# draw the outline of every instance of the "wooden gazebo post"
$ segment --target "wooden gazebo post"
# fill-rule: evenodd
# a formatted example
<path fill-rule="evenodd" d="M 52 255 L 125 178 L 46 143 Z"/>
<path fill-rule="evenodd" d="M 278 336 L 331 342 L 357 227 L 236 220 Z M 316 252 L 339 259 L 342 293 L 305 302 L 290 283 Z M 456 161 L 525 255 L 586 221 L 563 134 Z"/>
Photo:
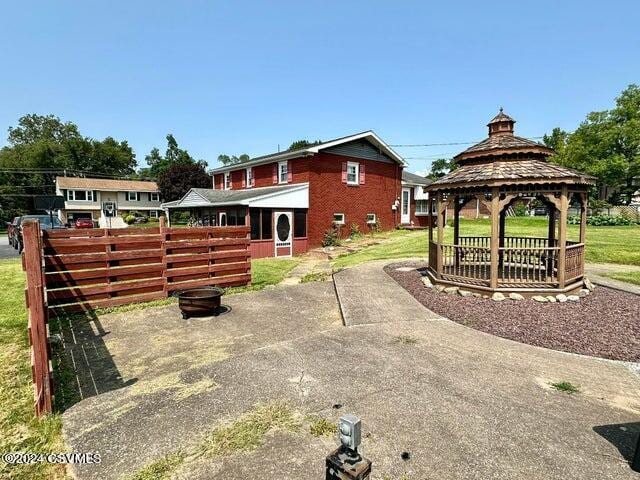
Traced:
<path fill-rule="evenodd" d="M 437 273 L 440 278 L 443 272 L 443 257 L 442 246 L 444 242 L 444 219 L 443 206 L 446 210 L 446 206 L 443 201 L 443 196 L 442 192 L 438 192 L 436 196 L 437 225 Z"/>
<path fill-rule="evenodd" d="M 490 287 L 494 289 L 497 288 L 498 276 L 498 265 L 499 243 L 499 187 L 492 187 L 491 212 L 491 240 L 490 244 L 491 252 L 490 256 L 491 260 L 490 269 Z"/>
<path fill-rule="evenodd" d="M 563 184 L 561 189 L 560 206 L 560 215 L 558 229 L 559 243 L 558 276 L 559 288 L 565 288 L 565 283 L 566 245 L 567 239 L 567 227 L 568 205 L 568 188 L 566 184 Z"/>

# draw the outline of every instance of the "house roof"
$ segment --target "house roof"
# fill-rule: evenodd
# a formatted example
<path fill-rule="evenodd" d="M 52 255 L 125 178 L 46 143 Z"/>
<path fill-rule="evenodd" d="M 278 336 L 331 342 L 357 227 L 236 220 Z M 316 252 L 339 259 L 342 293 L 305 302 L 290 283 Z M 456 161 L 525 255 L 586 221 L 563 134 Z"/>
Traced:
<path fill-rule="evenodd" d="M 215 174 L 256 165 L 306 156 L 312 156 L 325 149 L 357 140 L 366 139 L 379 149 L 389 157 L 401 165 L 406 164 L 399 154 L 398 154 L 379 137 L 373 131 L 369 130 L 355 134 L 335 139 L 315 145 L 299 149 L 283 151 L 257 157 L 237 163 L 214 169 L 211 173 Z"/>
<path fill-rule="evenodd" d="M 193 188 L 188 191 L 182 199 L 162 204 L 162 208 L 180 208 L 181 204 L 187 197 L 191 197 L 193 193 L 202 198 L 202 203 L 210 205 L 245 205 L 254 200 L 293 191 L 307 189 L 308 183 L 297 183 L 299 184 L 284 185 L 236 190 L 223 190 L 199 188 Z"/>
<path fill-rule="evenodd" d="M 428 185 L 432 183 L 432 180 L 428 178 L 412 173 L 403 170 L 402 175 L 402 182 L 407 184 L 418 185 Z"/>
<path fill-rule="evenodd" d="M 545 160 L 537 159 L 506 159 L 489 162 L 480 162 L 462 165 L 446 175 L 436 180 L 427 189 L 432 190 L 438 190 L 447 187 L 455 188 L 481 186 L 489 186 L 506 184 L 534 182 L 539 183 L 547 182 L 552 183 L 557 182 L 580 184 L 593 184 L 595 178 L 569 168 L 549 163 Z"/>
<path fill-rule="evenodd" d="M 59 189 L 76 189 L 93 190 L 116 191 L 133 191 L 158 192 L 158 187 L 156 182 L 148 181 L 126 180 L 101 179 L 97 178 L 68 177 L 56 177 L 56 183 Z"/>

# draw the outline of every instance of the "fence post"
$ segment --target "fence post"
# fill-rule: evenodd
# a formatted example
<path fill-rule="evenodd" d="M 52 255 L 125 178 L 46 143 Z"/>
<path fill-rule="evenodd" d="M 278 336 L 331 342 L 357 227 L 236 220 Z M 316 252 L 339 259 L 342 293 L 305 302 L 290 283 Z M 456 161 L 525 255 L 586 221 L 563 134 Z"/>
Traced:
<path fill-rule="evenodd" d="M 159 231 L 161 244 L 162 256 L 162 266 L 163 288 L 164 296 L 168 298 L 168 291 L 167 268 L 167 260 L 166 237 L 166 229 L 165 222 L 166 220 L 164 216 L 159 216 Z"/>
<path fill-rule="evenodd" d="M 22 225 L 23 237 L 23 264 L 26 275 L 26 294 L 28 310 L 28 329 L 32 356 L 32 374 L 34 386 L 36 416 L 52 413 L 52 382 L 50 364 L 47 325 L 47 309 L 44 298 L 44 277 L 42 259 L 41 231 L 38 221 L 27 221 Z"/>

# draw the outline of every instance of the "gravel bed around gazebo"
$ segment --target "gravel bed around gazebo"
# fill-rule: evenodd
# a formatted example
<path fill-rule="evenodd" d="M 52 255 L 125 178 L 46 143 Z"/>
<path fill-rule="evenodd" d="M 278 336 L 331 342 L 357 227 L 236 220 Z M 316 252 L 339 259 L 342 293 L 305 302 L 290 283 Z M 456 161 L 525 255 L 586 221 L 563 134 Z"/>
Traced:
<path fill-rule="evenodd" d="M 385 271 L 429 310 L 466 326 L 501 337 L 524 343 L 562 351 L 631 362 L 640 362 L 640 296 L 599 286 L 588 296 L 577 302 L 555 303 L 540 303 L 530 300 L 513 301 L 509 299 L 499 302 L 488 299 L 439 293 L 423 285 L 421 272 L 417 270 L 426 268 L 426 263 L 404 262 L 386 266 Z M 396 270 L 408 266 L 417 268 L 409 271 Z"/>

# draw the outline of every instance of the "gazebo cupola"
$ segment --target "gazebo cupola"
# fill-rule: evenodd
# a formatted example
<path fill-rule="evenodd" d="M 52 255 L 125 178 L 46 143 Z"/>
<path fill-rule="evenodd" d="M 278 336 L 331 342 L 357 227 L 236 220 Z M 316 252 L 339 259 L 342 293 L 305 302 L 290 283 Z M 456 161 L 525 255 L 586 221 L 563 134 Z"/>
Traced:
<path fill-rule="evenodd" d="M 456 286 L 479 293 L 501 292 L 506 293 L 516 292 L 526 295 L 568 293 L 580 289 L 583 283 L 587 193 L 594 181 L 593 177 L 546 161 L 554 151 L 542 144 L 514 135 L 515 120 L 501 110 L 488 124 L 489 137 L 455 156 L 456 169 L 425 188 L 430 193 L 431 211 L 436 211 L 435 236 L 433 221 L 429 231 L 429 276 L 434 283 L 449 286 Z M 533 236 L 505 236 L 507 211 L 517 202 L 529 202 L 533 197 L 546 206 L 548 213 L 548 228 L 545 235 Z M 490 212 L 491 225 L 490 236 L 464 236 L 460 234 L 460 210 L 471 200 L 476 200 Z M 581 220 L 579 237 L 576 242 L 567 240 L 567 220 L 569 205 L 572 200 L 580 205 Z M 445 221 L 448 208 L 453 211 L 453 240 L 445 242 Z"/>

